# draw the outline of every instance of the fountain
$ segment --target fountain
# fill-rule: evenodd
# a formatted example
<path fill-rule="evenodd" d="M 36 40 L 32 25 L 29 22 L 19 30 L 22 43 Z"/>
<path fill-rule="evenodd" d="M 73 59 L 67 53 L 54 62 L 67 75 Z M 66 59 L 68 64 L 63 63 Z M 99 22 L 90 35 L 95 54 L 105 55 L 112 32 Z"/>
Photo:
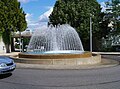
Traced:
<path fill-rule="evenodd" d="M 31 52 L 35 54 L 44 53 L 67 53 L 76 52 L 74 53 L 84 52 L 82 44 L 80 39 L 77 33 L 74 28 L 73 28 L 68 25 L 58 25 L 57 27 L 49 26 L 48 28 L 44 27 L 40 29 L 36 30 L 36 33 L 35 31 L 30 41 L 29 45 L 27 49 L 28 51 L 26 52 L 30 53 Z"/>
<path fill-rule="evenodd" d="M 67 24 L 63 25 L 59 25 L 55 27 L 54 28 L 51 24 L 49 27 L 41 27 L 41 29 L 36 30 L 32 36 L 29 44 L 27 50 L 27 52 L 19 54 L 19 58 L 24 58 L 29 60 L 32 59 L 34 60 L 34 63 L 45 64 L 88 64 L 92 62 L 90 61 L 93 53 L 89 52 L 85 52 L 82 45 L 81 41 L 75 29 L 69 25 Z M 98 61 L 94 61 L 94 63 L 98 63 Z M 33 64 L 33 61 L 32 62 Z M 85 62 L 86 61 L 88 62 Z"/>

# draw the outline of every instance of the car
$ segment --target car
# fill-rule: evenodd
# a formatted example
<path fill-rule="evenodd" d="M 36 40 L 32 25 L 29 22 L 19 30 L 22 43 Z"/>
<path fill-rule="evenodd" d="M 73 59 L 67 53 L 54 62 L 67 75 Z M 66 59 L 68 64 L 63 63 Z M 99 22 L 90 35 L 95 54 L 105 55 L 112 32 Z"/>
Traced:
<path fill-rule="evenodd" d="M 0 56 L 0 74 L 6 74 L 10 73 L 15 70 L 16 66 L 16 65 L 13 60 L 13 59 L 10 58 L 5 56 Z"/>

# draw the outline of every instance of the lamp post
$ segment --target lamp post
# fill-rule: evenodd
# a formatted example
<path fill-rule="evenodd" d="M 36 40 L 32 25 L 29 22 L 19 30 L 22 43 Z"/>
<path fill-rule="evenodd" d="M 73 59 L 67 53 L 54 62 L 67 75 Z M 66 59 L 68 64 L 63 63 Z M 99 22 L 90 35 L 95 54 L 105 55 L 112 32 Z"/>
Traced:
<path fill-rule="evenodd" d="M 90 14 L 90 52 L 92 52 L 92 18 Z"/>
<path fill-rule="evenodd" d="M 20 53 L 22 50 L 21 43 L 22 45 L 21 38 L 21 31 L 19 31 L 19 35 L 20 39 L 19 44 L 20 42 Z"/>

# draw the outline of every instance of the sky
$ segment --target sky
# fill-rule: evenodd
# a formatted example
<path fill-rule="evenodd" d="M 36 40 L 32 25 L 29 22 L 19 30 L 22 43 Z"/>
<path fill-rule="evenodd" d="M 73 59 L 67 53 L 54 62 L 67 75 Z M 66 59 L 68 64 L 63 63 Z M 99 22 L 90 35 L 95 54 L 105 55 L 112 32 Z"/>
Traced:
<path fill-rule="evenodd" d="M 21 6 L 25 12 L 26 14 L 26 20 L 28 24 L 28 28 L 26 29 L 35 30 L 33 29 L 38 29 L 39 27 L 47 25 L 49 15 L 50 15 L 53 9 L 54 3 L 55 5 L 56 0 L 18 0 L 21 4 Z M 103 6 L 104 6 L 104 2 L 108 0 L 96 0 Z"/>

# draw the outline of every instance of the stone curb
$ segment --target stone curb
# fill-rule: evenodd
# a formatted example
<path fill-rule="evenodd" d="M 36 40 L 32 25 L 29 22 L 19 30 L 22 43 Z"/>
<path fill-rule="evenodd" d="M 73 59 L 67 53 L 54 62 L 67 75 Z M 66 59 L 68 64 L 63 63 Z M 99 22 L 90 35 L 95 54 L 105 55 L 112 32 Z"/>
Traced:
<path fill-rule="evenodd" d="M 93 69 L 100 68 L 113 67 L 119 65 L 119 62 L 113 60 L 107 59 L 102 59 L 102 63 L 97 64 L 93 65 L 46 65 L 32 64 L 16 63 L 17 64 L 17 68 L 20 69 L 36 69 L 49 70 L 53 69 L 54 70 L 61 69 L 65 70 L 63 69 L 73 69 L 71 70 L 76 69 Z"/>

